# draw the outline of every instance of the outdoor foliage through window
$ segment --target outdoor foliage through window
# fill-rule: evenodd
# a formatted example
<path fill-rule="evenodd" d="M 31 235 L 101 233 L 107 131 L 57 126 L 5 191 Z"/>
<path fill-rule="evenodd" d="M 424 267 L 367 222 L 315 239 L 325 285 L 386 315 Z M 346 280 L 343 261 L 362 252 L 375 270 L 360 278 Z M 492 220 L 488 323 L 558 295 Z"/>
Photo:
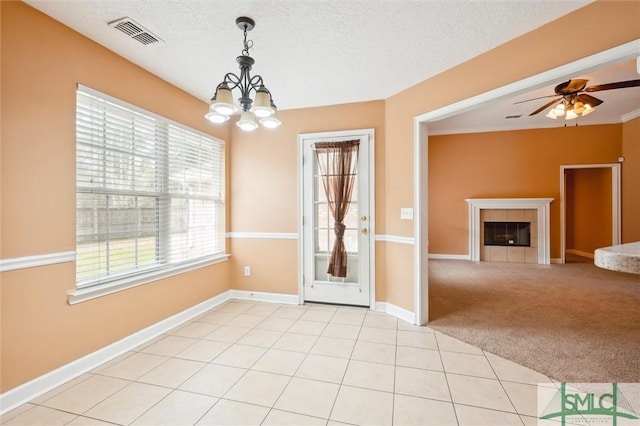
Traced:
<path fill-rule="evenodd" d="M 222 142 L 100 93 L 80 86 L 77 92 L 77 194 L 76 275 L 78 288 L 158 269 L 167 268 L 204 259 L 224 252 L 224 146 Z"/>

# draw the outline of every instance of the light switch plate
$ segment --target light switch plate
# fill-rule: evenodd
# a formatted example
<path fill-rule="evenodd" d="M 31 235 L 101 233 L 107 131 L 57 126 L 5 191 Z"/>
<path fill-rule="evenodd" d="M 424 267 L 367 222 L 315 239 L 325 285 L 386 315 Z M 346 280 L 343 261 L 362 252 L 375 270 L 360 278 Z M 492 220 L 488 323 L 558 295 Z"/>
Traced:
<path fill-rule="evenodd" d="M 403 220 L 413 220 L 413 208 L 401 208 L 401 214 L 400 218 Z"/>

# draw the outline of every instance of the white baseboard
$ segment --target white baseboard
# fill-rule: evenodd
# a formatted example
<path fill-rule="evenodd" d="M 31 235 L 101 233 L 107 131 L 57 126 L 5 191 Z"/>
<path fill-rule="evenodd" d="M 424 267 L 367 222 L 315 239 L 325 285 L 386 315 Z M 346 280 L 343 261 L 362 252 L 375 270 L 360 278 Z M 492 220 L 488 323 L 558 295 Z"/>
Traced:
<path fill-rule="evenodd" d="M 61 385 L 142 344 L 232 298 L 232 289 L 214 297 L 126 337 L 116 342 L 91 353 L 8 391 L 0 395 L 0 415 L 17 407 Z"/>
<path fill-rule="evenodd" d="M 376 302 L 375 309 L 377 311 L 386 313 L 404 321 L 411 324 L 415 324 L 415 317 L 414 313 L 398 306 L 387 302 Z"/>
<path fill-rule="evenodd" d="M 230 298 L 245 300 L 253 300 L 258 301 L 278 303 L 289 304 L 299 304 L 299 296 L 297 295 L 262 292 L 256 292 L 240 290 L 229 290 Z"/>
<path fill-rule="evenodd" d="M 574 249 L 566 249 L 566 253 L 572 254 L 587 258 L 594 259 L 594 253 L 592 252 L 586 252 Z"/>
<path fill-rule="evenodd" d="M 438 254 L 430 253 L 428 256 L 429 259 L 440 260 L 470 260 L 470 256 L 469 255 L 449 254 Z"/>

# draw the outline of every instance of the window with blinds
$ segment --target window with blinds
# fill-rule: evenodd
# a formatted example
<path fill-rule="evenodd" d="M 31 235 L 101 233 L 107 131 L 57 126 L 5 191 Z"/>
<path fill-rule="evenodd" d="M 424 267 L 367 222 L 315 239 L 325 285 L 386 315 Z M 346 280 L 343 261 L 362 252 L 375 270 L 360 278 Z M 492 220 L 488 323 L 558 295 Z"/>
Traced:
<path fill-rule="evenodd" d="M 77 140 L 76 280 L 78 288 L 101 284 L 158 270 L 171 269 L 213 258 L 224 253 L 225 189 L 225 151 L 223 142 L 88 88 L 79 86 L 77 92 L 76 134 Z"/>

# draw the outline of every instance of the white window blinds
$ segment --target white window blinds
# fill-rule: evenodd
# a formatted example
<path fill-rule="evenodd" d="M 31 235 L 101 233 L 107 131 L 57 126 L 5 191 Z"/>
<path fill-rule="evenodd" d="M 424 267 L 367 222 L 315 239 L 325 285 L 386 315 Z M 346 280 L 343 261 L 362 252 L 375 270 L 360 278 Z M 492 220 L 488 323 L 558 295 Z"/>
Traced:
<path fill-rule="evenodd" d="M 225 151 L 223 142 L 80 85 L 77 91 L 77 189 L 76 280 L 79 288 L 111 281 L 159 269 L 180 266 L 224 253 Z"/>

